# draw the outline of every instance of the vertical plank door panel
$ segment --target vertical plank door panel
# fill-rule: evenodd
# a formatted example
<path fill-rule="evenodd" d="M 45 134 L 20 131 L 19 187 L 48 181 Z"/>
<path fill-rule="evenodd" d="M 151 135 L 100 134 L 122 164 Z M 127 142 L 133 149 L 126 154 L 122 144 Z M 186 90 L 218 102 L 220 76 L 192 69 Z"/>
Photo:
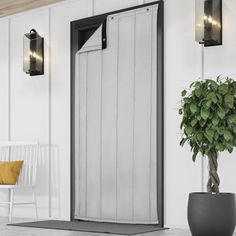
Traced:
<path fill-rule="evenodd" d="M 102 191 L 101 195 L 102 199 L 102 218 L 105 219 L 112 220 L 116 219 L 116 146 L 117 134 L 116 130 L 117 110 L 116 103 L 117 105 L 117 56 L 118 50 L 117 46 L 118 28 L 118 22 L 117 18 L 113 20 L 110 16 L 108 19 L 107 29 L 108 47 L 110 49 L 103 50 L 103 61 L 102 68 L 103 72 L 102 85 Z"/>
<path fill-rule="evenodd" d="M 135 15 L 129 13 L 119 16 L 119 35 L 118 40 L 119 42 L 118 62 L 118 106 L 117 129 L 118 133 L 117 148 L 117 217 L 119 220 L 130 221 L 132 222 L 133 216 L 133 205 L 132 198 L 133 184 L 132 180 L 133 160 L 133 118 L 134 96 L 134 57 L 135 53 L 134 48 L 134 43 L 135 39 L 134 37 Z"/>
<path fill-rule="evenodd" d="M 101 129 L 101 70 L 101 51 L 92 51 L 88 53 L 88 59 L 87 82 L 87 207 L 87 217 L 94 218 L 100 218 L 100 205 L 101 201 L 100 196 L 100 175 L 101 145 L 100 141 Z"/>
<path fill-rule="evenodd" d="M 150 217 L 150 221 L 153 222 L 158 222 L 157 203 L 157 124 L 157 70 L 157 13 L 158 7 L 153 10 L 152 15 L 152 46 L 151 50 L 152 60 L 152 78 L 151 84 L 152 88 L 151 95 L 151 124 L 150 129 L 151 135 L 150 152 L 151 150 L 150 163 Z"/>
<path fill-rule="evenodd" d="M 150 127 L 151 105 L 150 101 L 151 87 L 152 59 L 151 55 L 152 29 L 152 12 L 145 9 L 136 15 L 136 52 L 135 85 L 135 107 L 134 140 L 134 154 L 135 158 L 134 163 L 134 219 L 137 221 L 149 221 L 150 197 L 149 181 L 150 161 Z"/>
<path fill-rule="evenodd" d="M 75 101 L 76 106 L 79 107 L 79 114 L 75 113 L 80 117 L 75 116 L 76 122 L 80 124 L 76 133 L 78 133 L 78 139 L 74 140 L 79 147 L 76 153 L 79 156 L 76 156 L 76 171 L 75 173 L 77 182 L 79 182 L 79 185 L 76 185 L 77 191 L 76 190 L 77 196 L 79 200 L 79 204 L 77 204 L 76 212 L 76 216 L 80 216 L 85 217 L 86 215 L 86 205 L 87 199 L 86 201 L 87 191 L 87 177 L 86 173 L 87 165 L 87 141 L 86 137 L 87 137 L 86 131 L 87 123 L 87 66 L 88 57 L 86 52 L 81 54 L 77 54 L 77 63 L 79 63 L 76 72 L 76 86 L 79 86 L 78 92 L 78 101 Z"/>

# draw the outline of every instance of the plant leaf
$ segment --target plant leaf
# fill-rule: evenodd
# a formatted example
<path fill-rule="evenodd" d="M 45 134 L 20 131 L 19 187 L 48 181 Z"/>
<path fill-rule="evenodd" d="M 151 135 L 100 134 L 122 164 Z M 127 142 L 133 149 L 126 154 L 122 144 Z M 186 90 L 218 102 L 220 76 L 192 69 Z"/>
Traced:
<path fill-rule="evenodd" d="M 228 85 L 223 83 L 223 85 L 222 83 L 219 87 L 219 92 L 224 95 L 228 92 Z"/>
<path fill-rule="evenodd" d="M 208 110 L 204 108 L 202 108 L 201 111 L 201 116 L 204 120 L 208 120 L 206 119 L 208 118 L 210 113 L 209 110 Z"/>
<path fill-rule="evenodd" d="M 185 131 L 187 135 L 191 135 L 193 131 L 193 128 L 190 126 L 186 126 L 188 127 L 185 127 L 184 131 Z"/>
<path fill-rule="evenodd" d="M 233 137 L 231 133 L 229 131 L 225 130 L 223 133 L 225 140 L 228 141 L 232 139 L 233 139 Z"/>
<path fill-rule="evenodd" d="M 214 142 L 213 141 L 213 137 L 208 135 L 209 134 L 205 133 L 205 136 L 210 143 Z"/>
<path fill-rule="evenodd" d="M 201 119 L 202 119 L 200 115 L 197 115 L 196 118 L 199 122 Z"/>
<path fill-rule="evenodd" d="M 184 146 L 185 142 L 189 139 L 186 138 L 183 138 L 180 142 L 180 146 Z"/>
<path fill-rule="evenodd" d="M 229 125 L 231 125 L 236 124 L 236 114 L 232 115 L 231 114 L 228 118 L 227 116 L 227 121 Z"/>
<path fill-rule="evenodd" d="M 194 84 L 195 89 L 199 89 L 201 87 L 201 83 L 199 81 Z"/>
<path fill-rule="evenodd" d="M 184 89 L 181 93 L 181 96 L 184 97 L 187 93 L 186 89 L 185 91 Z"/>
<path fill-rule="evenodd" d="M 196 113 L 198 109 L 196 104 L 191 104 L 190 106 L 190 110 L 194 115 Z"/>
<path fill-rule="evenodd" d="M 223 135 L 225 131 L 225 128 L 222 126 L 218 128 L 217 131 L 220 135 Z"/>
<path fill-rule="evenodd" d="M 199 123 L 201 127 L 204 127 L 207 122 L 206 120 L 200 120 Z"/>
<path fill-rule="evenodd" d="M 207 108 L 210 108 L 212 103 L 212 100 L 208 100 L 205 105 L 206 105 Z"/>
<path fill-rule="evenodd" d="M 234 152 L 233 151 L 233 144 L 229 142 L 227 143 L 226 144 L 227 149 L 229 152 L 230 153 Z"/>
<path fill-rule="evenodd" d="M 223 151 L 224 149 L 224 145 L 221 143 L 217 143 L 216 146 L 216 150 L 219 151 Z"/>
<path fill-rule="evenodd" d="M 218 104 L 220 104 L 221 105 L 223 100 L 221 95 L 217 93 L 216 96 L 217 96 Z"/>
<path fill-rule="evenodd" d="M 203 133 L 202 132 L 198 132 L 196 135 L 197 140 L 200 142 L 202 142 L 204 138 Z"/>
<path fill-rule="evenodd" d="M 198 120 L 197 119 L 193 119 L 191 122 L 191 126 L 194 127 L 198 122 Z"/>
<path fill-rule="evenodd" d="M 208 79 L 207 81 L 209 82 L 214 89 L 217 89 L 218 88 L 218 84 L 213 80 Z"/>
<path fill-rule="evenodd" d="M 215 132 L 214 135 L 214 140 L 216 140 L 217 141 L 219 137 L 219 133 L 217 132 Z"/>
<path fill-rule="evenodd" d="M 222 120 L 224 118 L 226 114 L 224 110 L 221 108 L 220 108 L 217 113 L 217 114 Z"/>
<path fill-rule="evenodd" d="M 214 117 L 212 120 L 213 125 L 216 126 L 217 126 L 219 122 L 219 118 L 218 117 Z"/>
<path fill-rule="evenodd" d="M 227 94 L 224 99 L 225 105 L 229 108 L 233 108 L 234 100 L 234 96 L 229 94 Z"/>
<path fill-rule="evenodd" d="M 236 114 L 232 115 L 232 120 L 233 124 L 236 124 Z"/>
<path fill-rule="evenodd" d="M 200 97 L 202 93 L 202 91 L 199 87 L 199 89 L 196 89 L 194 92 L 194 94 L 198 97 Z"/>
<path fill-rule="evenodd" d="M 214 137 L 214 131 L 210 129 L 207 129 L 206 132 L 207 135 L 212 138 Z"/>

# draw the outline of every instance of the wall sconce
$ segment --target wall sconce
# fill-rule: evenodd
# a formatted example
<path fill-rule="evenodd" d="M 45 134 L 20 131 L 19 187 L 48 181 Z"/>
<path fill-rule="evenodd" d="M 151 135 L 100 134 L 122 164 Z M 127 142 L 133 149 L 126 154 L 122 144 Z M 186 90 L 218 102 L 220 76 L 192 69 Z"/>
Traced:
<path fill-rule="evenodd" d="M 196 6 L 196 41 L 205 46 L 211 46 L 222 45 L 222 0 L 195 0 Z"/>
<path fill-rule="evenodd" d="M 44 74 L 44 38 L 43 38 L 37 33 L 35 29 L 31 29 L 30 32 L 24 35 L 23 46 L 23 54 L 24 58 L 23 67 L 23 71 L 31 76 L 41 75 Z"/>

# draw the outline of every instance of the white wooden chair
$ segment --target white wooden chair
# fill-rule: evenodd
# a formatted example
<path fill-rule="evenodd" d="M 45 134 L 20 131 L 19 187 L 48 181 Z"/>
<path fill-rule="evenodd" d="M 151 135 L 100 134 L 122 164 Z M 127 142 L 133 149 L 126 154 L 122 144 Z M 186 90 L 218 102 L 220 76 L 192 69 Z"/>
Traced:
<path fill-rule="evenodd" d="M 0 189 L 9 189 L 9 202 L 0 202 L 0 205 L 9 205 L 9 223 L 13 222 L 12 221 L 13 211 L 13 207 L 19 205 L 27 205 L 31 204 L 35 206 L 36 214 L 36 218 L 38 218 L 37 206 L 35 189 L 36 179 L 37 164 L 39 147 L 38 143 L 34 142 L 7 142 L 1 143 L 0 141 L 0 161 L 13 161 L 22 160 L 24 161 L 20 175 L 18 181 L 16 185 L 0 185 Z M 25 188 L 32 190 L 32 197 L 33 197 L 31 201 L 19 202 L 14 202 L 14 191 L 17 189 L 22 189 Z"/>

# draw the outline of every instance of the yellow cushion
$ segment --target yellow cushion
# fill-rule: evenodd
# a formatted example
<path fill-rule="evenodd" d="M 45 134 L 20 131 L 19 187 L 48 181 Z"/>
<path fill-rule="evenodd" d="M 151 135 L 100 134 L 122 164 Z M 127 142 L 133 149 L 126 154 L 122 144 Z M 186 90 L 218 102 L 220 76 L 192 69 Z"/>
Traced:
<path fill-rule="evenodd" d="M 0 184 L 9 185 L 14 185 L 17 183 L 20 173 L 23 163 L 23 161 L 14 161 L 12 162 L 0 162 Z"/>

